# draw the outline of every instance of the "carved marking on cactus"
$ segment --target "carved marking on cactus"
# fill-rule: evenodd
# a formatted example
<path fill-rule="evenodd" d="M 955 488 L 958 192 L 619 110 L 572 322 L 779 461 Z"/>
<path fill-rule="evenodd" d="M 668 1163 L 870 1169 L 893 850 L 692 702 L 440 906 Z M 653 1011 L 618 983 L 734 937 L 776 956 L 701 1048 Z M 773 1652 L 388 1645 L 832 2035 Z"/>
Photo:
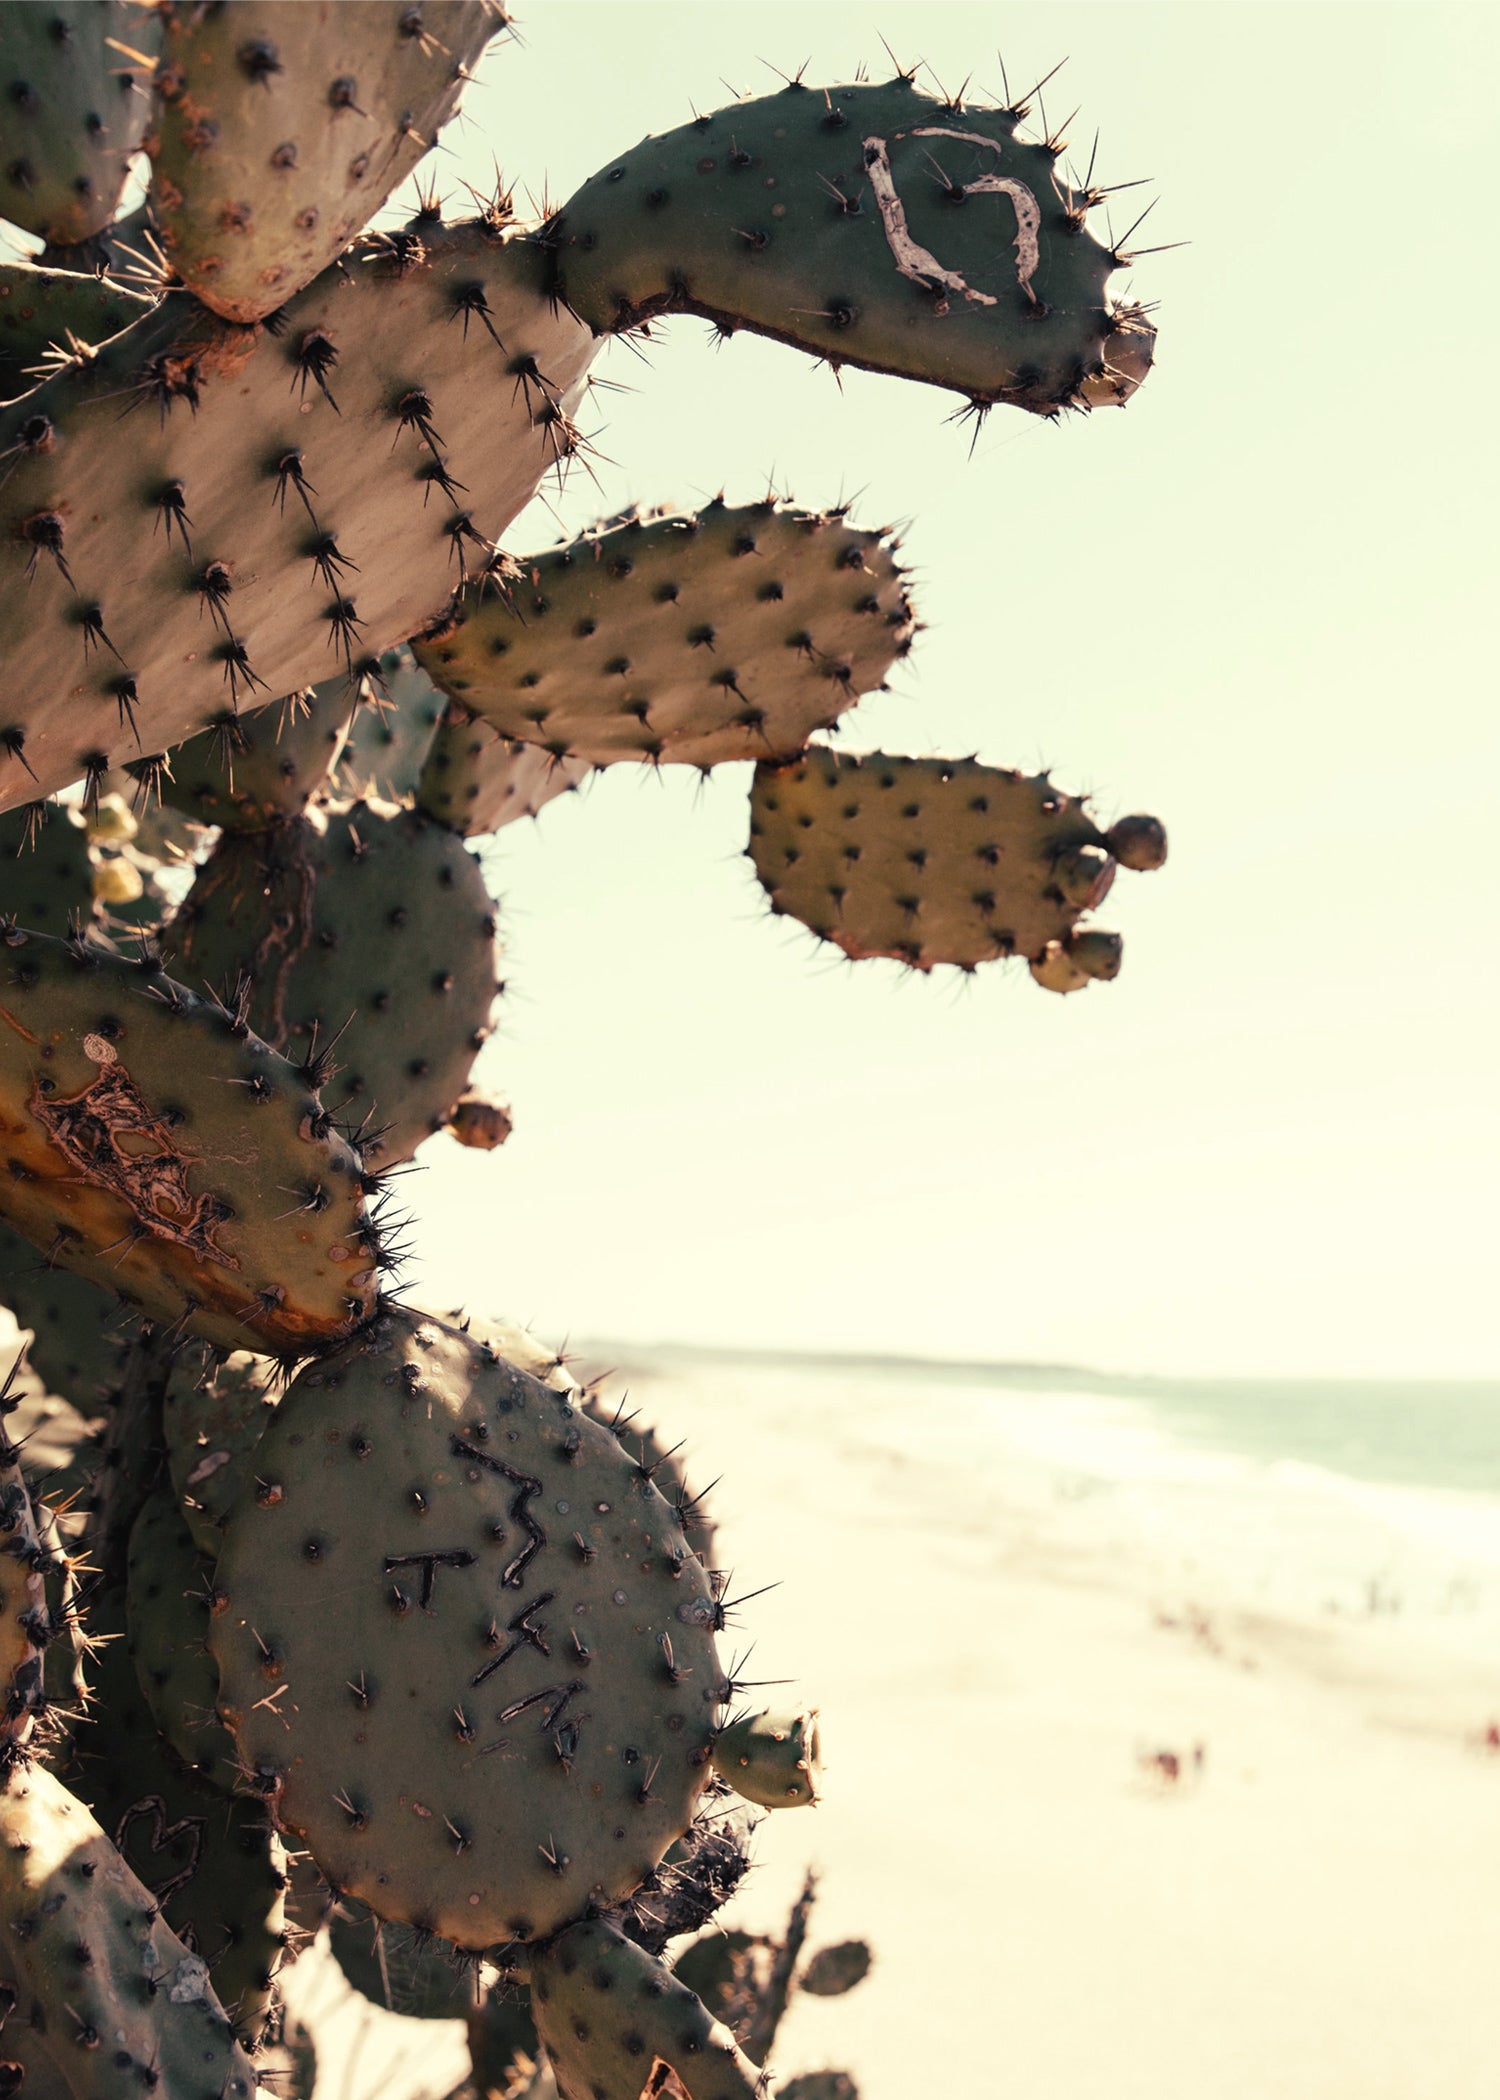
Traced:
<path fill-rule="evenodd" d="M 113 1834 L 115 1845 L 161 1905 L 165 1905 L 174 1893 L 194 1877 L 201 1861 L 206 1828 L 205 1817 L 186 1817 L 168 1824 L 163 1797 L 149 1794 L 126 1809 L 119 1818 Z M 153 1879 L 149 1860 L 130 1853 L 130 1832 L 141 1819 L 147 1820 L 147 1847 L 150 1855 L 163 1854 L 174 1840 L 187 1836 L 191 1841 L 185 1862 L 176 1874 L 160 1881 Z"/>
<path fill-rule="evenodd" d="M 555 1597 L 555 1592 L 546 1592 L 519 1610 L 507 1624 L 512 1637 L 503 1650 L 471 1678 L 470 1687 L 476 1688 L 483 1683 L 524 1646 L 532 1646 L 545 1657 L 550 1658 L 550 1648 L 545 1639 L 546 1621 L 535 1622 L 535 1615 Z"/>
<path fill-rule="evenodd" d="M 211 1195 L 193 1196 L 186 1179 L 190 1162 L 177 1149 L 171 1132 L 146 1103 L 118 1058 L 103 1065 L 95 1078 L 77 1094 L 64 1098 L 46 1096 L 37 1082 L 28 1103 L 29 1112 L 84 1181 L 118 1196 L 145 1230 L 232 1271 L 241 1265 L 215 1238 L 216 1208 Z"/>
<path fill-rule="evenodd" d="M 476 1558 L 475 1554 L 467 1549 L 448 1550 L 384 1556 L 384 1573 L 389 1574 L 399 1568 L 417 1566 L 423 1570 L 418 1603 L 425 1612 L 430 1610 L 435 1588 L 436 1571 L 439 1566 L 467 1567 L 473 1564 Z"/>
<path fill-rule="evenodd" d="M 525 1569 L 533 1557 L 547 1542 L 547 1535 L 526 1506 L 530 1499 L 542 1492 L 542 1481 L 510 1466 L 454 1434 L 450 1447 L 453 1455 L 463 1457 L 501 1475 L 517 1485 L 519 1491 L 512 1501 L 509 1514 L 527 1532 L 527 1543 L 502 1572 L 501 1587 L 519 1587 Z"/>
<path fill-rule="evenodd" d="M 948 270 L 910 234 L 903 204 L 896 188 L 886 141 L 874 136 L 864 139 L 864 159 L 890 247 L 899 272 L 925 287 L 942 284 L 971 303 L 994 306 L 997 297 L 970 286 L 958 272 Z M 1009 195 L 1016 215 L 1016 276 L 1019 287 L 1032 299 L 1031 279 L 1039 265 L 1040 209 L 1032 189 L 1013 178 L 988 173 L 960 186 L 966 196 L 992 193 Z M 947 137 L 1002 153 L 1001 143 L 978 134 L 942 126 L 917 126 L 909 133 L 893 133 L 893 141 L 906 137 Z"/>

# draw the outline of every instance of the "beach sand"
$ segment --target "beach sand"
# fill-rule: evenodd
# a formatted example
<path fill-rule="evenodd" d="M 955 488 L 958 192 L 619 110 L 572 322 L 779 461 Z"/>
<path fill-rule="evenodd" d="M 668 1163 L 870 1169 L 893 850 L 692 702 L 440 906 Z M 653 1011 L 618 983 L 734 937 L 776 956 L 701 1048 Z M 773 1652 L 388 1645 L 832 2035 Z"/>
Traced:
<path fill-rule="evenodd" d="M 1395 1617 L 1268 1612 L 1221 1577 L 1188 1593 L 1146 1540 L 1126 1540 L 1100 1498 L 1059 1493 L 998 1455 L 982 1394 L 686 1359 L 667 1375 L 631 1374 L 631 1403 L 690 1448 L 694 1485 L 723 1473 L 714 1501 L 737 1592 L 781 1584 L 744 1609 L 745 1676 L 797 1680 L 765 1699 L 801 1698 L 822 1708 L 827 1765 L 825 1802 L 768 1820 L 737 1920 L 772 1925 L 812 1863 L 823 1878 L 813 1941 L 864 1935 L 877 1952 L 872 1979 L 844 2000 L 801 2000 L 783 2030 L 778 2069 L 847 2068 L 868 2100 L 1027 2094 L 1058 2100 L 1479 2100 L 1493 2092 L 1500 2044 L 1499 1758 L 1480 1747 L 1482 1727 L 1500 1713 L 1500 1668 L 1435 1644 Z M 1175 1786 L 1143 1760 L 1165 1748 L 1184 1760 Z"/>

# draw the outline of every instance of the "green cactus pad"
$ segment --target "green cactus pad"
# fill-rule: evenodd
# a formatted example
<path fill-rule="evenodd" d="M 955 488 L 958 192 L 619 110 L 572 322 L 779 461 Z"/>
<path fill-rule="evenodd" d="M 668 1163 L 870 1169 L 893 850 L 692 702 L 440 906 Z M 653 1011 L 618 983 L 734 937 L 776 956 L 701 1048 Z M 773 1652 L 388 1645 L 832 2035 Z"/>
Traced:
<path fill-rule="evenodd" d="M 79 927 L 86 927 L 94 915 L 93 868 L 87 835 L 68 809 L 52 801 L 33 803 L 0 816 L 0 918 L 27 930 L 62 937 Z"/>
<path fill-rule="evenodd" d="M 780 1713 L 767 1711 L 743 1718 L 722 1731 L 716 1743 L 712 1760 L 721 1777 L 742 1797 L 768 1809 L 817 1804 L 821 1768 L 820 1735 L 817 1712 Z"/>
<path fill-rule="evenodd" d="M 216 1352 L 189 1348 L 175 1359 L 162 1399 L 162 1427 L 173 1488 L 195 1545 L 212 1562 L 221 1548 L 223 1526 L 242 1495 L 253 1487 L 255 1452 L 277 1404 L 275 1359 L 240 1351 L 221 1361 Z"/>
<path fill-rule="evenodd" d="M 253 2100 L 256 2076 L 210 1983 L 208 1966 L 167 1927 L 150 1892 L 130 1870 L 82 1802 L 39 1766 L 11 1769 L 0 1788 L 0 1913 L 7 1919 L 6 1952 L 21 1987 L 36 2004 L 74 2100 L 118 2100 L 128 2084 L 145 2089 L 147 2078 L 172 2098 L 213 2094 L 217 2100 Z"/>
<path fill-rule="evenodd" d="M 1105 287 L 1121 260 L 1087 226 L 1092 194 L 1072 190 L 1060 174 L 1060 151 L 1016 136 L 1022 112 L 939 101 L 900 77 L 886 84 L 809 89 L 800 82 L 643 141 L 586 182 L 553 224 L 560 284 L 573 308 L 599 332 L 629 328 L 662 312 L 696 312 L 730 333 L 742 326 L 826 358 L 958 390 L 978 403 L 1007 402 L 1043 414 L 1083 402 L 1084 388 L 1104 373 L 1117 327 Z"/>
<path fill-rule="evenodd" d="M 130 159 L 142 143 L 151 104 L 146 87 L 160 41 L 160 27 L 150 10 L 123 0 L 38 0 L 38 4 L 4 7 L 0 39 L 0 98 L 5 109 L 4 147 L 0 154 L 0 216 L 54 244 L 78 244 L 109 225 L 126 182 Z"/>
<path fill-rule="evenodd" d="M 0 262 L 0 402 L 21 397 L 48 374 L 49 353 L 60 350 L 66 356 L 71 343 L 100 344 L 141 317 L 153 303 L 149 296 L 111 279 L 76 271 L 51 271 L 16 262 Z"/>
<path fill-rule="evenodd" d="M 450 705 L 430 748 L 416 791 L 417 806 L 464 837 L 493 833 L 511 822 L 536 816 L 549 801 L 578 787 L 594 769 L 588 760 L 558 756 L 532 743 L 511 740 L 455 703 Z"/>
<path fill-rule="evenodd" d="M 361 681 L 361 700 L 336 768 L 336 791 L 353 799 L 408 805 L 414 800 L 426 757 L 433 743 L 447 704 L 407 649 L 386 651 L 374 672 Z"/>
<path fill-rule="evenodd" d="M 43 1676 L 44 1654 L 51 1632 L 44 1570 L 50 1557 L 42 1545 L 31 1496 L 20 1466 L 21 1453 L 8 1422 L 0 1433 L 0 1760 L 9 1760 L 29 1739 L 46 1704 Z"/>
<path fill-rule="evenodd" d="M 273 1047 L 304 1058 L 329 1049 L 336 1069 L 323 1088 L 331 1108 L 354 1121 L 369 1117 L 369 1156 L 385 1164 L 403 1159 L 440 1126 L 463 1090 L 486 1035 L 495 995 L 494 915 L 477 862 L 453 832 L 417 813 L 356 806 L 289 821 L 264 834 L 225 833 L 167 934 L 171 968 L 190 982 L 227 987 L 245 972 L 251 980 L 247 1018 Z"/>
<path fill-rule="evenodd" d="M 752 792 L 749 855 L 774 912 L 789 914 L 854 958 L 887 957 L 924 971 L 944 962 L 969 970 L 986 961 L 1014 956 L 1042 958 L 1052 944 L 1109 941 L 1118 968 L 1118 937 L 1074 934 L 1081 915 L 1103 899 L 1113 878 L 1112 837 L 1095 826 L 1084 800 L 1059 791 L 1045 774 L 1031 777 L 964 760 L 840 754 L 816 747 L 790 765 L 758 767 Z"/>
<path fill-rule="evenodd" d="M 438 130 L 455 112 L 468 70 L 509 19 L 498 0 L 366 0 L 358 7 L 243 0 L 226 9 L 173 0 L 165 8 L 164 52 L 157 78 L 159 112 L 149 140 L 161 246 L 176 274 L 209 308 L 235 322 L 255 322 L 278 308 L 336 258 L 433 144 Z"/>
<path fill-rule="evenodd" d="M 738 2047 L 730 2033 L 670 1971 L 604 1921 L 576 1924 L 530 1958 L 532 2011 L 555 2072 L 560 2100 L 638 2100 L 658 2061 L 670 2066 L 690 2100 L 758 2100 L 765 2088 L 760 2073 Z"/>
<path fill-rule="evenodd" d="M 820 1997 L 836 1997 L 845 1995 L 865 1980 L 872 1966 L 871 1950 L 867 1941 L 855 1939 L 824 1945 L 810 1957 L 798 1981 L 799 1990 Z"/>
<path fill-rule="evenodd" d="M 593 1902 L 616 1902 L 644 1879 L 687 1824 L 703 1784 L 722 1683 L 713 1648 L 713 1591 L 665 1504 L 606 1436 L 568 1403 L 466 1336 L 421 1313 L 391 1312 L 294 1381 L 259 1449 L 257 1493 L 232 1516 L 215 1578 L 223 1602 L 208 1636 L 220 1668 L 220 1711 L 281 1826 L 305 1842 L 330 1882 L 388 1919 L 417 1924 L 469 1950 L 549 1934 Z"/>
<path fill-rule="evenodd" d="M 127 1643 L 125 1603 L 118 1591 L 108 1588 L 89 1612 L 90 1631 L 99 1636 L 94 1693 L 87 1717 L 77 1726 L 62 1777 L 95 1816 L 129 1867 L 161 1905 L 165 1923 L 208 1963 L 214 1990 L 246 2043 L 258 2043 L 276 1999 L 275 1980 L 286 1944 L 287 1859 L 260 1803 L 244 1798 L 232 1799 L 185 1772 L 161 1735 L 143 1699 Z"/>
<path fill-rule="evenodd" d="M 363 1211 L 359 1155 L 331 1131 L 328 1115 L 302 1076 L 223 1010 L 198 1000 L 150 964 L 132 965 L 89 946 L 9 933 L 0 1046 L 0 1099 L 10 1170 L 0 1183 L 0 1210 L 11 1225 L 61 1265 L 134 1300 L 151 1317 L 231 1348 L 257 1340 L 262 1348 L 296 1354 L 343 1337 L 374 1306 L 378 1262 L 373 1230 Z"/>
<path fill-rule="evenodd" d="M 475 2007 L 478 1964 L 444 1943 L 426 1940 L 409 1927 L 384 1923 L 363 1905 L 344 1900 L 336 1906 L 328 1923 L 330 1951 L 351 1988 L 376 2005 L 405 2017 L 444 2019 L 464 2018 Z"/>
<path fill-rule="evenodd" d="M 534 743 L 559 759 L 576 758 L 601 766 L 626 760 L 696 764 L 789 756 L 882 682 L 914 633 L 911 611 L 888 535 L 852 526 L 841 512 L 812 512 L 771 501 L 733 509 L 718 500 L 697 514 L 638 515 L 523 561 L 508 589 L 478 582 L 461 594 L 452 622 L 414 648 L 438 685 L 508 737 Z"/>
<path fill-rule="evenodd" d="M 140 322 L 0 415 L 0 649 L 7 672 L 0 700 L 0 808 L 175 746 L 231 711 L 317 684 L 421 628 L 490 557 L 491 543 L 575 445 L 567 410 L 596 347 L 585 328 L 547 297 L 543 254 L 482 224 L 436 230 L 416 244 L 374 237 L 296 296 L 278 333 L 216 321 L 182 293 L 169 294 Z"/>
<path fill-rule="evenodd" d="M 275 705 L 238 715 L 226 708 L 219 723 L 170 752 L 171 775 L 161 783 L 163 797 L 203 824 L 238 830 L 261 830 L 282 818 L 300 814 L 327 779 L 336 762 L 359 698 L 357 687 L 341 675 L 316 688 L 286 697 Z"/>
<path fill-rule="evenodd" d="M 131 1530 L 127 1566 L 127 1639 L 141 1692 L 160 1733 L 194 1775 L 225 1791 L 232 1790 L 239 1762 L 232 1741 L 216 1717 L 217 1672 L 205 1643 L 212 1606 L 213 1565 L 199 1550 L 171 1490 L 159 1490 L 146 1501 Z"/>

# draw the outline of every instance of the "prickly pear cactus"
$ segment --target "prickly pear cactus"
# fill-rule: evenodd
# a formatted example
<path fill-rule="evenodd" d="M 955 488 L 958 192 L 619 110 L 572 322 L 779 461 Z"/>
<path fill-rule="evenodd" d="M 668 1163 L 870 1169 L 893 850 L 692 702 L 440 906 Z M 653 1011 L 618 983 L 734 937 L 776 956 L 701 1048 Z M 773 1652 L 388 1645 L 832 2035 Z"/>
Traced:
<path fill-rule="evenodd" d="M 1046 775 L 1030 777 L 965 760 L 911 759 L 879 753 L 852 755 L 814 748 L 785 765 L 757 767 L 751 802 L 750 856 L 774 912 L 790 915 L 853 958 L 886 957 L 923 971 L 945 963 L 968 971 L 989 960 L 1024 956 L 1045 988 L 1066 991 L 1118 973 L 1120 937 L 1075 930 L 1082 915 L 1104 901 L 1115 876 L 1114 842 L 1146 867 L 1165 859 L 1165 834 L 1153 818 L 1126 818 L 1114 832 L 1100 831 L 1083 800 L 1058 790 Z M 1157 858 L 1139 858 L 1146 827 L 1161 844 Z M 1067 960 L 1066 981 L 1057 981 L 1045 967 L 1059 955 Z"/>
<path fill-rule="evenodd" d="M 417 1923 L 466 1949 L 546 1937 L 592 1904 L 626 1898 L 686 1826 L 706 1781 L 723 1683 L 713 1646 L 717 1599 L 668 1506 L 601 1428 L 483 1345 L 427 1315 L 386 1312 L 348 1348 L 301 1373 L 258 1447 L 256 1492 L 229 1521 L 208 1637 L 220 1671 L 219 1705 L 253 1783 L 334 1884 L 389 1919 Z"/>
<path fill-rule="evenodd" d="M 233 321 L 256 322 L 271 313 L 335 259 L 428 150 L 442 124 L 454 114 L 470 69 L 509 18 L 497 0 L 366 0 L 353 12 L 338 0 L 237 0 L 234 6 L 205 8 L 188 0 L 167 0 L 163 56 L 155 81 L 157 109 L 145 147 L 152 157 L 161 246 L 178 278 L 215 312 Z"/>
<path fill-rule="evenodd" d="M 734 760 L 775 758 L 801 751 L 813 731 L 829 727 L 864 693 L 876 690 L 912 640 L 913 618 L 889 536 L 850 525 L 842 511 L 814 512 L 770 500 L 739 508 L 717 501 L 696 514 L 638 515 L 518 563 L 516 576 L 478 580 L 458 597 L 452 619 L 414 651 L 439 686 L 508 738 L 536 744 L 557 760 L 677 762 L 703 767 Z"/>
<path fill-rule="evenodd" d="M 330 1108 L 366 1128 L 368 1156 L 387 1164 L 405 1159 L 444 1122 L 460 1097 L 488 1032 L 497 994 L 494 910 L 475 859 L 451 831 L 420 813 L 357 806 L 311 811 L 259 832 L 226 831 L 166 936 L 171 968 L 184 980 L 219 988 L 246 983 L 246 1018 L 272 1046 L 317 1068 Z"/>
<path fill-rule="evenodd" d="M 378 1240 L 362 1202 L 364 1169 L 300 1072 L 270 1051 L 233 1012 L 197 999 L 150 963 L 129 964 L 89 945 L 16 932 L 7 936 L 10 1026 L 0 1033 L 0 1112 L 6 1120 L 10 1171 L 0 1186 L 0 1211 L 52 1261 L 133 1300 L 146 1314 L 232 1348 L 256 1336 L 264 1348 L 298 1353 L 312 1343 L 337 1341 L 374 1307 L 379 1269 Z"/>
<path fill-rule="evenodd" d="M 1111 383 L 1128 395 L 1133 367 L 1110 356 L 1115 337 L 1127 329 L 1133 344 L 1148 327 L 1135 309 L 1118 312 L 1107 295 L 1108 278 L 1125 262 L 1088 225 L 1098 194 L 1072 188 L 1060 172 L 1060 146 L 1017 136 L 1026 108 L 996 109 L 926 95 L 902 73 L 888 83 L 811 89 L 798 78 L 777 94 L 738 103 L 642 143 L 602 168 L 567 204 L 552 225 L 560 287 L 574 309 L 599 332 L 627 329 L 664 312 L 699 313 L 729 334 L 742 326 L 826 358 L 956 389 L 977 403 L 1005 402 L 1042 414 L 1092 403 Z"/>
<path fill-rule="evenodd" d="M 612 763 L 754 764 L 750 853 L 771 904 L 853 955 L 965 968 L 1014 955 L 1057 992 L 1114 975 L 1120 940 L 1082 923 L 1115 874 L 1164 861 L 1161 824 L 1133 815 L 1106 829 L 1049 782 L 968 761 L 844 755 L 815 740 L 886 679 L 919 632 L 893 535 L 791 500 L 617 514 L 568 543 L 519 557 L 498 543 L 543 484 L 588 451 L 578 420 L 600 340 L 681 310 L 849 362 L 1045 414 L 1124 403 L 1152 368 L 1153 325 L 1107 290 L 1122 257 L 1090 230 L 1094 203 L 1020 118 L 893 82 L 784 90 L 642 142 L 530 226 L 499 191 L 453 226 L 429 189 L 406 223 L 368 230 L 508 18 L 496 0 L 39 1 L 0 9 L 0 214 L 45 243 L 37 260 L 0 263 L 0 1076 L 0 1298 L 33 1342 L 0 1385 L 0 2090 L 73 2100 L 249 2100 L 257 2078 L 311 2100 L 313 2053 L 280 1999 L 279 1973 L 315 1929 L 374 2003 L 468 2022 L 474 2093 L 535 2100 L 758 2100 L 787 2003 L 850 1989 L 869 1962 L 860 1942 L 804 1960 L 810 1885 L 779 1939 L 711 1930 L 747 1870 L 758 1809 L 812 1804 L 820 1784 L 816 1714 L 747 1712 L 714 1643 L 735 1608 L 680 1452 L 520 1328 L 436 1319 L 389 1296 L 383 1174 L 439 1128 L 478 1150 L 509 1137 L 509 1107 L 469 1084 L 496 997 L 492 837 Z M 854 2097 L 844 2072 L 785 2089 Z M 146 194 L 115 218 L 133 162 Z"/>

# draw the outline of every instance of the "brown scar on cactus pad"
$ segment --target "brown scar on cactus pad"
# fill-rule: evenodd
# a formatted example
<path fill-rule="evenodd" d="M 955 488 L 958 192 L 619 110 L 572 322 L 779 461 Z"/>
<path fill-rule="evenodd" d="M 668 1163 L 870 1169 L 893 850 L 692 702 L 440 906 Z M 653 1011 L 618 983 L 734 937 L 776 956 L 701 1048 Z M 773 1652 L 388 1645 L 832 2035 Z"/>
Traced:
<path fill-rule="evenodd" d="M 38 0 L 38 4 L 5 7 L 0 53 L 0 97 L 6 114 L 0 153 L 0 216 L 53 244 L 73 245 L 101 232 L 110 223 L 126 182 L 130 160 L 142 142 L 151 108 L 147 88 L 160 42 L 161 27 L 152 10 L 123 0 Z"/>
<path fill-rule="evenodd" d="M 887 957 L 924 971 L 946 962 L 968 971 L 989 960 L 1022 957 L 1040 962 L 1054 951 L 1074 956 L 1078 984 L 1117 973 L 1120 955 L 1119 936 L 1077 931 L 1077 921 L 1107 895 L 1120 858 L 1128 865 L 1158 866 L 1165 857 L 1165 833 L 1154 818 L 1127 817 L 1106 834 L 1095 824 L 1083 799 L 1064 794 L 1046 775 L 1028 776 L 966 759 L 919 759 L 875 753 L 854 756 L 814 747 L 787 765 L 758 767 L 752 789 L 749 856 L 775 913 L 791 915 L 852 958 Z"/>
<path fill-rule="evenodd" d="M 603 1920 L 576 1924 L 530 1957 L 533 2014 L 554 2070 L 561 2100 L 639 2100 L 643 2093 L 686 2095 L 686 2100 L 761 2100 L 767 2083 L 730 2033 L 666 1967 Z"/>
<path fill-rule="evenodd" d="M 123 2090 L 156 2088 L 173 2099 L 212 2094 L 219 2100 L 252 2100 L 256 2075 L 210 1985 L 208 1967 L 163 1922 L 155 1899 L 127 1866 L 83 1804 L 40 1766 L 13 1765 L 0 1786 L 0 1912 L 7 1920 L 6 1959 L 20 1989 L 41 2016 L 52 2052 L 76 2100 L 118 2100 Z"/>
<path fill-rule="evenodd" d="M 475 858 L 452 832 L 416 811 L 383 811 L 358 805 L 292 819 L 264 832 L 224 834 L 167 933 L 171 968 L 192 982 L 222 985 L 245 979 L 246 1017 L 266 1041 L 289 1056 L 325 1061 L 321 1084 L 330 1108 L 367 1128 L 366 1152 L 383 1165 L 400 1161 L 441 1125 L 462 1092 L 487 1034 L 497 992 L 494 911 Z"/>
<path fill-rule="evenodd" d="M 814 512 L 774 501 L 732 508 L 719 499 L 698 513 L 630 515 L 560 547 L 520 559 L 505 588 L 481 579 L 461 593 L 451 620 L 414 651 L 440 686 L 507 736 L 536 744 L 559 759 L 713 764 L 791 755 L 884 680 L 916 630 L 890 535 L 853 526 L 842 511 Z"/>
<path fill-rule="evenodd" d="M 234 1014 L 175 985 L 153 963 L 132 964 L 82 943 L 11 932 L 0 965 L 0 1214 L 53 1261 L 133 1300 L 151 1319 L 184 1327 L 229 1349 L 249 1343 L 294 1354 L 341 1339 L 375 1303 L 379 1244 L 362 1204 L 363 1166 L 299 1071 L 275 1054 Z"/>
<path fill-rule="evenodd" d="M 256 1493 L 231 1517 L 216 1574 L 218 1602 L 208 1636 L 220 1670 L 220 1711 L 280 1825 L 306 1843 L 327 1878 L 387 1919 L 417 1923 L 469 1950 L 551 1934 L 592 1904 L 616 1903 L 646 1878 L 690 1820 L 705 1783 L 723 1683 L 713 1645 L 719 1610 L 707 1573 L 689 1551 L 674 1513 L 609 1436 L 570 1404 L 475 1341 L 425 1314 L 384 1313 L 349 1347 L 300 1374 L 259 1445 Z"/>
<path fill-rule="evenodd" d="M 743 327 L 828 359 L 962 391 L 978 409 L 1000 401 L 1042 414 L 1126 399 L 1149 366 L 1151 327 L 1139 307 L 1115 307 L 1105 290 L 1111 274 L 1131 259 L 1096 237 L 1087 221 L 1104 192 L 1072 187 L 1061 171 L 1063 141 L 1020 139 L 1026 108 L 1000 109 L 923 94 L 907 74 L 882 85 L 842 84 L 815 91 L 796 78 L 777 94 L 740 102 L 638 145 L 590 178 L 551 223 L 560 286 L 572 307 L 600 332 L 630 329 L 661 313 L 690 312 L 710 319 L 726 336 Z"/>
<path fill-rule="evenodd" d="M 471 68 L 510 18 L 498 0 L 370 0 L 352 10 L 345 0 L 239 0 L 228 8 L 171 0 L 163 8 L 164 46 L 155 84 L 157 114 L 145 147 L 151 157 L 161 248 L 177 276 L 209 308 L 232 321 L 256 322 L 278 307 L 338 256 L 434 142 L 437 131 L 455 112 Z"/>
<path fill-rule="evenodd" d="M 274 332 L 213 320 L 183 294 L 170 294 L 141 322 L 0 414 L 0 638 L 7 674 L 0 702 L 0 808 L 149 757 L 234 713 L 375 662 L 377 652 L 423 627 L 490 558 L 493 541 L 577 444 L 570 413 L 595 346 L 586 329 L 547 297 L 541 251 L 482 223 L 427 231 L 407 250 L 372 237 L 295 297 Z"/>

